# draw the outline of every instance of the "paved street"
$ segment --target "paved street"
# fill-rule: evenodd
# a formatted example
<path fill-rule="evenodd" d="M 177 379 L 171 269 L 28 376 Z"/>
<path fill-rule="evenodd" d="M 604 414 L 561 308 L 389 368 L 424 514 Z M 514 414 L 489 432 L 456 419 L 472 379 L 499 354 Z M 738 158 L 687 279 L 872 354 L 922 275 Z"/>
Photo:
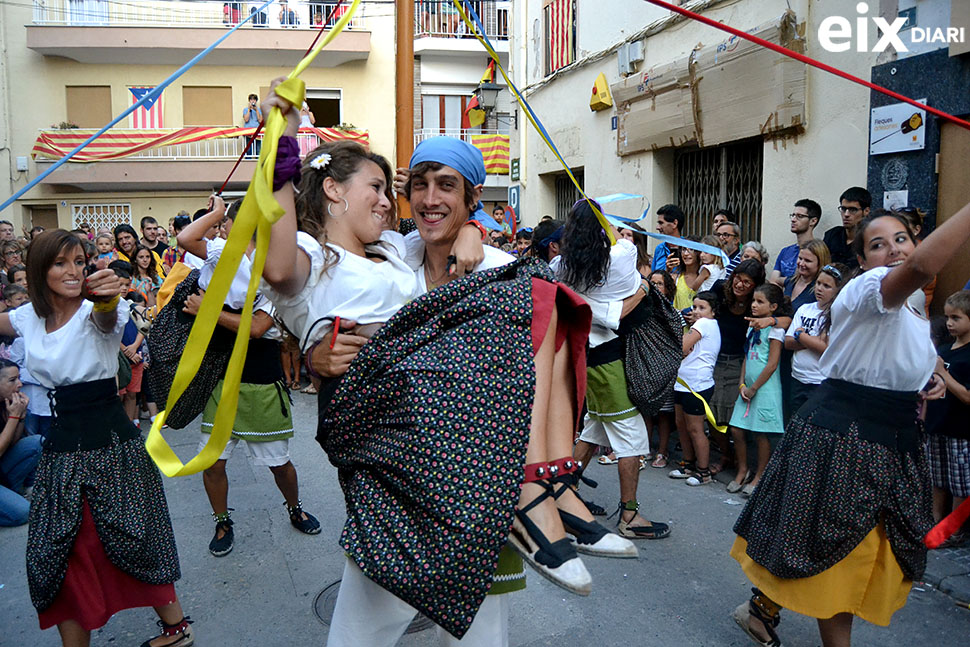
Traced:
<path fill-rule="evenodd" d="M 316 404 L 312 396 L 294 394 L 298 434 L 290 446 L 299 472 L 305 507 L 320 518 L 324 530 L 318 537 L 303 536 L 291 528 L 269 470 L 253 468 L 241 447 L 229 462 L 230 504 L 235 510 L 236 548 L 230 555 L 217 560 L 206 551 L 213 527 L 200 476 L 165 481 L 184 574 L 177 586 L 184 608 L 195 620 L 196 643 L 199 647 L 324 645 L 327 629 L 313 612 L 317 594 L 340 577 L 344 560 L 337 543 L 345 509 L 334 471 L 313 438 Z M 667 540 L 640 543 L 641 556 L 637 561 L 585 558 L 594 579 L 594 592 L 588 599 L 570 595 L 530 572 L 528 590 L 513 595 L 511 644 L 515 646 L 600 647 L 627 645 L 742 646 L 752 644 L 728 616 L 732 608 L 748 597 L 748 585 L 736 563 L 727 555 L 732 539 L 731 526 L 741 508 L 741 498 L 726 494 L 721 483 L 696 489 L 666 478 L 666 470 L 648 469 L 641 473 L 641 502 L 648 517 L 671 522 L 674 533 Z M 854 636 L 856 645 L 907 646 L 918 644 L 941 647 L 966 645 L 970 634 L 970 610 L 957 608 L 953 598 L 921 583 L 888 630 L 859 621 Z M 27 530 L 23 528 L 0 530 L 0 645 L 36 647 L 60 645 L 55 629 L 40 633 L 27 591 L 23 559 Z M 138 645 L 153 634 L 155 615 L 149 610 L 130 610 L 119 614 L 93 636 L 92 645 Z M 930 580 L 956 595 L 969 589 L 970 557 L 960 550 L 931 555 Z M 806 647 L 819 645 L 814 621 L 785 612 L 780 631 L 786 647 Z M 614 467 L 592 465 L 589 474 L 602 483 L 592 497 L 609 509 L 619 497 Z M 168 431 L 167 436 L 185 460 L 197 446 L 196 431 Z M 405 636 L 399 645 L 413 647 L 437 644 L 432 630 Z"/>

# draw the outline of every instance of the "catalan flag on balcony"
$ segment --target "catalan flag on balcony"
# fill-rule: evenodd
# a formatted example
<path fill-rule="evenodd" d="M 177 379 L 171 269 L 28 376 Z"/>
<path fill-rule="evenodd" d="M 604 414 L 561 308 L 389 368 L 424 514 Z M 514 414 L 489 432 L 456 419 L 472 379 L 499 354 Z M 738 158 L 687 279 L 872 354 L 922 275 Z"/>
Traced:
<path fill-rule="evenodd" d="M 492 174 L 507 175 L 509 171 L 509 145 L 510 139 L 508 135 L 496 134 L 486 134 L 476 135 L 472 134 L 471 143 L 482 152 L 487 173 Z"/>
<path fill-rule="evenodd" d="M 255 128 L 221 127 L 191 127 L 182 129 L 160 130 L 113 130 L 104 134 L 72 158 L 71 162 L 92 162 L 125 158 L 155 148 L 219 138 L 238 138 L 251 136 Z M 31 154 L 34 159 L 60 159 L 97 131 L 97 129 L 42 130 L 35 143 Z M 361 131 L 311 127 L 299 129 L 301 133 L 313 133 L 323 141 L 349 140 L 358 142 L 365 147 L 369 147 L 369 134 Z"/>
<path fill-rule="evenodd" d="M 146 101 L 143 105 L 136 109 L 129 117 L 131 128 L 136 129 L 156 129 L 163 128 L 162 109 L 161 94 L 153 100 Z M 154 87 L 128 87 L 131 99 L 130 104 L 134 104 L 141 100 L 145 95 L 154 90 Z"/>
<path fill-rule="evenodd" d="M 552 72 L 572 63 L 575 59 L 574 17 L 573 0 L 553 0 L 543 9 L 548 43 L 548 72 Z"/>

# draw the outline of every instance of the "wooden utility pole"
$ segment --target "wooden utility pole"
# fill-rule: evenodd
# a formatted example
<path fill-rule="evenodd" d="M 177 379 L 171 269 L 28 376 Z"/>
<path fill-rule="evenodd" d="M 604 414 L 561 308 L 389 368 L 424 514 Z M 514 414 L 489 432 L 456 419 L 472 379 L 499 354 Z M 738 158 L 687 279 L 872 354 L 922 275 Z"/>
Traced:
<path fill-rule="evenodd" d="M 396 158 L 398 167 L 408 167 L 414 144 L 414 0 L 396 0 L 396 101 Z M 399 216 L 403 218 L 410 216 L 408 202 L 400 195 L 397 202 Z"/>

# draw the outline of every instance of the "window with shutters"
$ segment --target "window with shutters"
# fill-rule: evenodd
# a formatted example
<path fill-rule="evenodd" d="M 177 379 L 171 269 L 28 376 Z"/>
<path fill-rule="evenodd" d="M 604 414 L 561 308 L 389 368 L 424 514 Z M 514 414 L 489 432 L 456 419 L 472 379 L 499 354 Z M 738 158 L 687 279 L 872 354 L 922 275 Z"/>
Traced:
<path fill-rule="evenodd" d="M 712 216 L 719 208 L 727 208 L 736 214 L 741 230 L 741 241 L 760 240 L 761 230 L 763 160 L 763 139 L 757 138 L 703 149 L 679 150 L 676 155 L 675 172 L 677 203 L 683 210 L 687 218 L 684 234 L 705 235 L 712 232 Z"/>
<path fill-rule="evenodd" d="M 104 203 L 100 204 L 72 204 L 72 227 L 76 228 L 83 223 L 89 224 L 95 232 L 104 229 L 112 230 L 118 224 L 132 224 L 131 205 L 127 203 Z"/>

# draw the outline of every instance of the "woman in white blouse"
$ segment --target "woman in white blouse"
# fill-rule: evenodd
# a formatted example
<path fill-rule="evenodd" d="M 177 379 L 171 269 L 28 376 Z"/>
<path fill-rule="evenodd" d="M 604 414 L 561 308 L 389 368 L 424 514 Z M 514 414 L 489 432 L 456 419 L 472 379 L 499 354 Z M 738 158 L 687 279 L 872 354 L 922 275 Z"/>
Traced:
<path fill-rule="evenodd" d="M 31 302 L 10 313 L 0 314 L 0 335 L 24 337 L 25 368 L 53 395 L 53 421 L 38 469 L 30 512 L 27 551 L 28 584 L 42 629 L 57 625 L 64 646 L 88 645 L 91 631 L 100 627 L 118 610 L 152 605 L 161 619 L 162 634 L 143 644 L 150 647 L 189 646 L 193 641 L 188 619 L 184 617 L 172 583 L 180 577 L 178 557 L 160 475 L 145 450 L 140 433 L 123 411 L 116 380 L 121 336 L 129 317 L 128 302 L 120 299 L 122 283 L 112 270 L 96 270 L 85 276 L 85 252 L 74 235 L 61 229 L 41 233 L 32 243 L 27 269 Z"/>
<path fill-rule="evenodd" d="M 831 338 L 819 366 L 826 379 L 793 416 L 761 482 L 734 527 L 737 537 L 731 553 L 755 586 L 753 597 L 734 611 L 734 620 L 759 645 L 780 645 L 776 631 L 782 607 L 816 618 L 824 647 L 849 646 L 854 616 L 888 627 L 892 614 L 905 604 L 912 582 L 921 578 L 927 562 L 923 536 L 932 528 L 930 485 L 925 458 L 918 439 L 916 418 L 919 397 L 938 398 L 945 392 L 942 380 L 934 371 L 936 356 L 925 314 L 908 305 L 907 297 L 930 281 L 970 237 L 970 203 L 917 246 L 908 221 L 900 214 L 870 216 L 859 224 L 853 246 L 863 272 L 844 287 L 831 308 Z"/>

